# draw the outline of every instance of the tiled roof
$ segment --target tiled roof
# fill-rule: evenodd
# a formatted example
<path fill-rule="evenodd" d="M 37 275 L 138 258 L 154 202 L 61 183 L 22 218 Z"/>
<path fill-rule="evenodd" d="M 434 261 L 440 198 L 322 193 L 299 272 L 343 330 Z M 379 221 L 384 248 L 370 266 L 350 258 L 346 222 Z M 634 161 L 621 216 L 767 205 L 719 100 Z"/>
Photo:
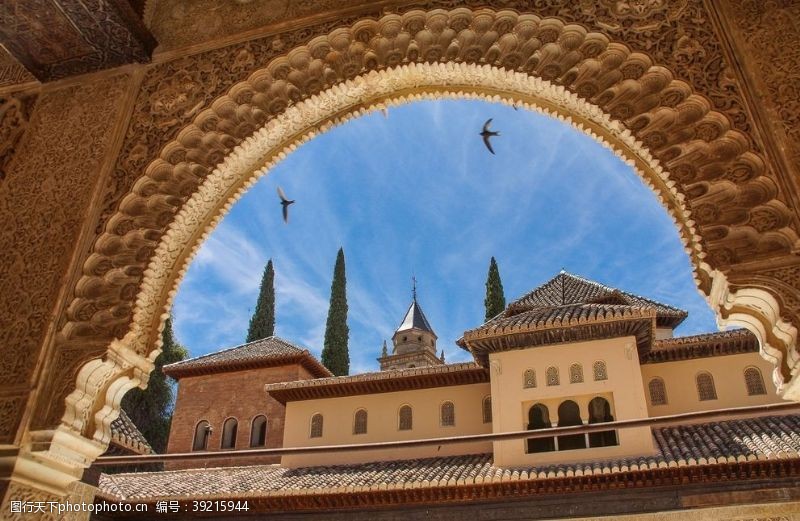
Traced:
<path fill-rule="evenodd" d="M 759 352 L 759 342 L 752 333 L 745 329 L 736 329 L 736 330 L 717 332 L 681 337 L 663 339 L 655 341 L 652 348 L 642 359 L 642 363 L 654 363 L 681 360 L 746 353 Z"/>
<path fill-rule="evenodd" d="M 470 351 L 480 364 L 487 365 L 489 353 L 514 349 L 623 336 L 635 336 L 640 354 L 645 353 L 650 347 L 652 341 L 655 312 L 653 308 L 616 304 L 589 303 L 585 304 L 570 304 L 555 306 L 535 307 L 510 314 L 500 314 L 478 328 L 467 331 L 457 343 Z"/>
<path fill-rule="evenodd" d="M 382 371 L 355 375 L 304 380 L 268 384 L 263 387 L 272 397 L 281 402 L 318 398 L 347 396 L 446 386 L 488 382 L 489 378 L 488 371 L 472 362 L 466 363 L 447 364 L 414 368 Z"/>
<path fill-rule="evenodd" d="M 416 299 L 414 298 L 403 320 L 397 329 L 395 334 L 408 330 L 415 329 L 429 332 L 435 335 L 435 334 Z"/>
<path fill-rule="evenodd" d="M 483 454 L 291 469 L 275 465 L 184 470 L 179 471 L 102 475 L 99 484 L 101 496 L 115 501 L 126 500 L 144 501 L 175 498 L 293 496 L 427 488 L 585 476 L 609 475 L 632 471 L 647 471 L 680 467 L 779 459 L 800 459 L 800 415 L 763 417 L 653 429 L 657 450 L 655 455 L 617 459 L 606 461 L 518 468 L 501 468 L 493 466 L 491 454 Z"/>
<path fill-rule="evenodd" d="M 623 291 L 562 271 L 557 276 L 508 305 L 505 315 L 509 315 L 539 307 L 555 307 L 571 304 L 601 303 L 625 305 L 653 309 L 656 313 L 658 324 L 675 327 L 689 315 L 686 311 L 636 295 Z"/>
<path fill-rule="evenodd" d="M 299 363 L 303 365 L 313 374 L 318 377 L 332 376 L 330 372 L 307 350 L 292 344 L 276 336 L 272 336 L 220 351 L 182 361 L 164 366 L 164 373 L 174 377 L 178 377 L 193 374 L 201 374 L 229 370 L 237 370 L 256 367 L 266 367 L 291 363 Z"/>
<path fill-rule="evenodd" d="M 154 452 L 148 442 L 123 409 L 117 419 L 111 423 L 112 443 L 139 454 L 153 454 Z"/>

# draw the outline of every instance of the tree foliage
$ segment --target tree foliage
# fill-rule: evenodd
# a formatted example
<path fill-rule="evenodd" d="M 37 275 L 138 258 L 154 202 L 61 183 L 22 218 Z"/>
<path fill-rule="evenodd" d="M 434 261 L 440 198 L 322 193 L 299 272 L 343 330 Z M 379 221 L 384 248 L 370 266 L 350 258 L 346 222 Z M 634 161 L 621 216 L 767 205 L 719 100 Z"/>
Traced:
<path fill-rule="evenodd" d="M 322 362 L 334 375 L 341 376 L 349 374 L 349 353 L 348 349 L 349 329 L 347 323 L 347 317 L 348 309 L 346 291 L 345 260 L 343 250 L 340 247 L 336 260 L 331 288 L 330 302 L 322 353 Z"/>
<path fill-rule="evenodd" d="M 506 304 L 503 287 L 500 277 L 499 270 L 495 258 L 491 256 L 491 259 L 486 283 L 485 310 L 485 318 L 487 321 L 501 313 L 505 308 Z"/>
<path fill-rule="evenodd" d="M 274 272 L 272 260 L 270 259 L 267 264 L 263 273 L 259 295 L 255 311 L 250 321 L 247 338 L 247 343 L 269 337 L 274 335 L 275 321 L 275 303 L 274 280 Z"/>
<path fill-rule="evenodd" d="M 186 348 L 179 344 L 174 337 L 171 318 L 166 321 L 162 335 L 162 351 L 155 361 L 155 367 L 150 376 L 148 384 L 146 389 L 133 388 L 123 397 L 121 406 L 141 432 L 155 451 L 160 453 L 165 451 L 168 439 L 174 402 L 173 389 L 162 369 L 164 365 L 174 363 L 185 359 L 188 355 Z"/>

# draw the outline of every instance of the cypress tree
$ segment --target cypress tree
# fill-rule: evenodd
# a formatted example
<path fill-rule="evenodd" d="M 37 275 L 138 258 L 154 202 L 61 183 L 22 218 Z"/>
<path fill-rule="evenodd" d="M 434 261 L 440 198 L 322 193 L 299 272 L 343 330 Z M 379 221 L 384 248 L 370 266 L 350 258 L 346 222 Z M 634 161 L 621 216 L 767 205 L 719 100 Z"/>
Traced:
<path fill-rule="evenodd" d="M 349 329 L 347 323 L 347 311 L 345 263 L 343 249 L 340 247 L 336 260 L 331 288 L 330 302 L 323 347 L 321 359 L 323 364 L 336 376 L 349 375 L 349 356 L 348 345 Z"/>
<path fill-rule="evenodd" d="M 162 336 L 162 351 L 155 361 L 155 366 L 149 378 L 147 389 L 133 388 L 122 399 L 121 406 L 151 445 L 156 452 L 161 453 L 166 449 L 170 428 L 174 399 L 172 386 L 163 372 L 162 366 L 184 360 L 188 354 L 186 348 L 179 344 L 174 337 L 171 318 L 166 321 Z"/>
<path fill-rule="evenodd" d="M 275 303 L 274 280 L 274 272 L 272 260 L 270 259 L 265 268 L 262 278 L 259 295 L 255 311 L 250 321 L 247 338 L 247 343 L 269 337 L 274 334 L 275 320 Z"/>
<path fill-rule="evenodd" d="M 491 256 L 491 259 L 486 283 L 485 312 L 486 310 L 485 320 L 488 320 L 496 316 L 504 310 L 506 305 L 502 283 L 500 277 L 499 270 L 495 258 Z"/>

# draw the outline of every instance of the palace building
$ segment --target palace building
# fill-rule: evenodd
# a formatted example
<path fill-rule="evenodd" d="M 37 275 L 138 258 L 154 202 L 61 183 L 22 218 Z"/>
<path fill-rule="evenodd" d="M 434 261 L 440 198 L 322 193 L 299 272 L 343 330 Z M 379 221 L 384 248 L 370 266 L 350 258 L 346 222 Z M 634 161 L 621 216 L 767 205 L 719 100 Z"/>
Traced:
<path fill-rule="evenodd" d="M 436 335 L 415 296 L 393 338 L 391 355 L 384 344 L 379 372 L 334 377 L 305 349 L 272 337 L 164 367 L 179 383 L 168 453 L 192 453 L 192 458 L 167 462 L 167 471 L 102 475 L 97 501 L 155 503 L 159 501 L 248 500 L 252 515 L 275 516 L 303 515 L 321 519 L 396 519 L 401 510 L 412 519 L 461 519 L 479 510 L 506 519 L 521 519 L 676 512 L 707 519 L 714 508 L 758 504 L 766 497 L 798 500 L 800 459 L 800 408 L 780 404 L 772 377 L 772 365 L 760 356 L 756 337 L 742 329 L 675 338 L 673 331 L 688 315 L 683 310 L 563 272 L 507 306 L 504 312 L 462 335 L 457 344 L 472 355 L 472 362 L 447 364 L 436 353 Z M 453 438 L 645 419 L 726 409 L 721 418 L 675 419 L 651 425 L 646 422 L 583 433 L 532 437 L 469 439 L 453 444 Z M 440 440 L 400 446 L 236 456 L 241 449 L 328 447 L 414 440 Z M 729 408 L 764 406 L 761 410 L 733 411 Z"/>

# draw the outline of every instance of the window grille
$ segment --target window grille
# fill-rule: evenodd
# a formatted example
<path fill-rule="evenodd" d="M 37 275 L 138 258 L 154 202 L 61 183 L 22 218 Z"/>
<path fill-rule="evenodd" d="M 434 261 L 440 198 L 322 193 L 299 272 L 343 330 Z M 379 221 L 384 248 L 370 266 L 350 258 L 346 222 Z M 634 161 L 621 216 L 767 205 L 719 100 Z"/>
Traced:
<path fill-rule="evenodd" d="M 762 375 L 759 369 L 755 367 L 749 367 L 744 371 L 744 375 L 748 396 L 761 395 L 766 395 L 766 389 Z"/>
<path fill-rule="evenodd" d="M 608 378 L 606 365 L 604 361 L 595 361 L 593 365 L 593 375 L 595 381 L 600 381 L 607 380 Z"/>
<path fill-rule="evenodd" d="M 696 382 L 699 399 L 701 401 L 716 400 L 717 396 L 712 376 L 708 373 L 704 372 L 697 375 Z"/>
<path fill-rule="evenodd" d="M 411 407 L 407 405 L 405 405 L 400 408 L 399 413 L 399 430 L 411 430 L 413 425 L 413 411 Z"/>
<path fill-rule="evenodd" d="M 361 409 L 356 411 L 354 419 L 353 434 L 367 434 L 367 412 L 365 409 Z"/>
<path fill-rule="evenodd" d="M 551 366 L 546 371 L 546 381 L 548 386 L 556 386 L 560 384 L 559 372 L 557 367 Z"/>
<path fill-rule="evenodd" d="M 571 365 L 569 370 L 570 372 L 570 383 L 582 383 L 584 380 L 583 374 L 583 370 L 581 364 L 576 363 Z"/>
<path fill-rule="evenodd" d="M 454 403 L 447 401 L 449 402 L 444 402 L 441 406 L 441 426 L 455 426 Z"/>
<path fill-rule="evenodd" d="M 482 406 L 483 416 L 483 423 L 492 423 L 492 405 L 490 396 L 486 396 L 483 400 Z"/>
<path fill-rule="evenodd" d="M 527 369 L 524 374 L 524 388 L 536 388 L 536 375 L 535 370 L 531 369 Z"/>
<path fill-rule="evenodd" d="M 648 385 L 651 405 L 655 406 L 660 405 L 667 405 L 667 395 L 664 381 L 660 378 L 652 378 Z"/>
<path fill-rule="evenodd" d="M 323 416 L 318 413 L 313 415 L 311 421 L 310 438 L 317 438 L 322 437 L 323 433 Z"/>

